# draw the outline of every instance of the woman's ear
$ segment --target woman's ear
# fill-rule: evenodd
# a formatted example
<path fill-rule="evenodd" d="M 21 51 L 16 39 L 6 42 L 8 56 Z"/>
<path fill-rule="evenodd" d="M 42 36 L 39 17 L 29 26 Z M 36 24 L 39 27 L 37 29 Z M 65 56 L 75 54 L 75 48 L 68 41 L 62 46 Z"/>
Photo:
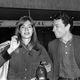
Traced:
<path fill-rule="evenodd" d="M 35 28 L 33 26 L 33 32 L 35 32 Z"/>

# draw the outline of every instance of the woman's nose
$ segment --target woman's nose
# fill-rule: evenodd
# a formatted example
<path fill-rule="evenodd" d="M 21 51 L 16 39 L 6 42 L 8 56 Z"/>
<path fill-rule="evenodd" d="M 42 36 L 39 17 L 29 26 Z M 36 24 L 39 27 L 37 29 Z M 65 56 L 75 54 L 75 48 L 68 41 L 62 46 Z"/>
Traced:
<path fill-rule="evenodd" d="M 30 29 L 26 28 L 25 27 L 25 31 L 28 31 Z"/>

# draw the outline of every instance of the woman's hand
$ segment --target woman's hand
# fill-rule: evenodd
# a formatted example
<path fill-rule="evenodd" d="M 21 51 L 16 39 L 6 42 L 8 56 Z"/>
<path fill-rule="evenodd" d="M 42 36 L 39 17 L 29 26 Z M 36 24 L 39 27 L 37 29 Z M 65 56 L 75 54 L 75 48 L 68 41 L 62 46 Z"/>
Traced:
<path fill-rule="evenodd" d="M 10 55 L 15 49 L 19 47 L 20 43 L 20 41 L 17 41 L 18 36 L 17 38 L 17 36 L 12 36 L 10 43 L 10 46 L 8 50 L 7 50 Z"/>
<path fill-rule="evenodd" d="M 29 80 L 36 80 L 36 77 L 34 77 Z"/>

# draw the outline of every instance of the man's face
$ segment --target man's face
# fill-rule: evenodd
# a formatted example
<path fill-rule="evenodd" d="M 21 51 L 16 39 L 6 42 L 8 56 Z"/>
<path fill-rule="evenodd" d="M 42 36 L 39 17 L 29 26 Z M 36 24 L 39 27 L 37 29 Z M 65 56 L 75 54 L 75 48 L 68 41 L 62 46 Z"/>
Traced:
<path fill-rule="evenodd" d="M 54 25 L 53 29 L 54 35 L 55 33 L 56 38 L 61 38 L 65 36 L 66 32 L 66 27 L 68 26 L 65 26 L 65 25 L 62 20 L 63 19 L 56 19 L 58 20 L 54 20 L 53 27 Z"/>

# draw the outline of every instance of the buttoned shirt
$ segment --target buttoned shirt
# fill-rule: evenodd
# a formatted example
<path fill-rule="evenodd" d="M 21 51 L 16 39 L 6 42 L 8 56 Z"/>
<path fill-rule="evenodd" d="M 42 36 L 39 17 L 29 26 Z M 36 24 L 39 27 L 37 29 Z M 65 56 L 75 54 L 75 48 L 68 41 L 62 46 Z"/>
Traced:
<path fill-rule="evenodd" d="M 74 48 L 72 42 L 72 40 L 68 41 L 65 45 L 62 41 L 59 46 L 60 56 L 60 72 L 59 76 L 66 78 L 75 78 L 80 77 L 80 70 L 77 65 L 74 57 Z"/>

